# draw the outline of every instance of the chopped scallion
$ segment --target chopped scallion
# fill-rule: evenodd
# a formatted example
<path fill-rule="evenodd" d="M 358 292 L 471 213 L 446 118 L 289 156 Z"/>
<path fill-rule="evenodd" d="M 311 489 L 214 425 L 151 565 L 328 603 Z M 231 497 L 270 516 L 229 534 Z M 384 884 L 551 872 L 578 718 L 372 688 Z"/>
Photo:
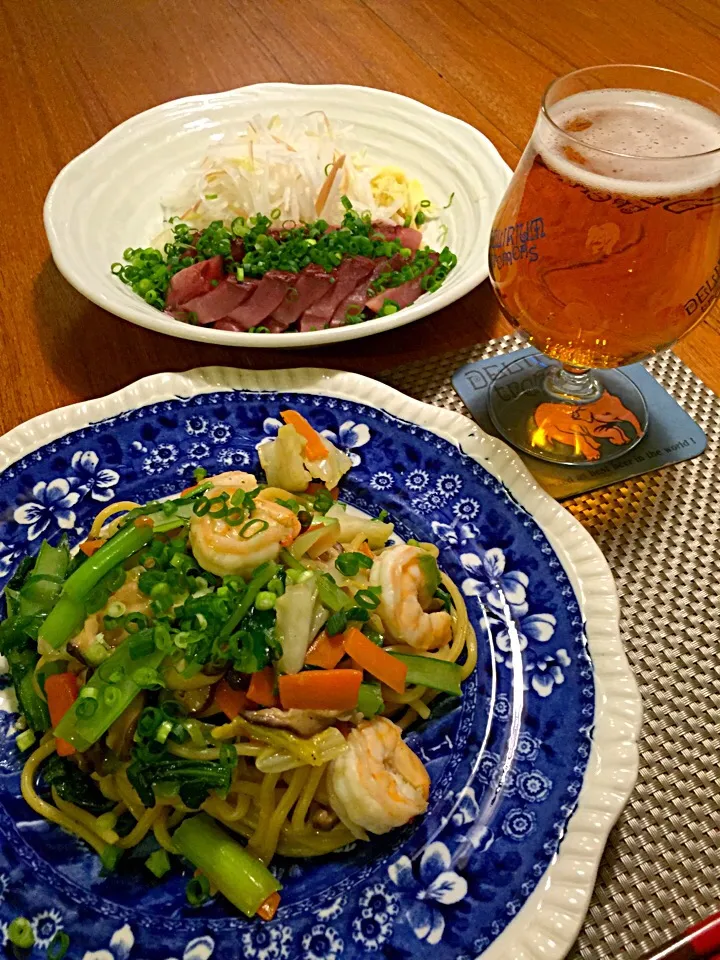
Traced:
<path fill-rule="evenodd" d="M 30 747 L 32 746 L 36 739 L 35 732 L 31 729 L 26 729 L 17 736 L 16 741 L 17 748 L 22 752 L 26 751 Z"/>
<path fill-rule="evenodd" d="M 206 902 L 210 896 L 210 885 L 206 876 L 202 872 L 197 876 L 191 878 L 186 887 L 186 896 L 188 903 L 192 906 L 200 906 Z"/>
<path fill-rule="evenodd" d="M 24 917 L 20 916 L 15 918 L 9 925 L 7 929 L 7 937 L 10 943 L 20 949 L 28 950 L 32 948 L 35 943 L 35 937 L 32 925 L 30 921 Z"/>
<path fill-rule="evenodd" d="M 170 720 L 165 720 L 159 726 L 155 735 L 155 740 L 160 743 L 165 743 L 173 729 L 174 723 Z"/>
<path fill-rule="evenodd" d="M 101 861 L 105 870 L 109 872 L 113 872 L 122 856 L 123 852 L 122 848 L 108 844 L 103 850 L 100 856 Z"/>
<path fill-rule="evenodd" d="M 69 935 L 65 931 L 61 930 L 56 932 L 47 948 L 46 960 L 64 960 L 70 947 L 71 940 Z"/>
<path fill-rule="evenodd" d="M 166 875 L 171 870 L 171 864 L 167 852 L 163 849 L 153 852 L 145 861 L 145 865 L 154 876 L 159 879 Z"/>

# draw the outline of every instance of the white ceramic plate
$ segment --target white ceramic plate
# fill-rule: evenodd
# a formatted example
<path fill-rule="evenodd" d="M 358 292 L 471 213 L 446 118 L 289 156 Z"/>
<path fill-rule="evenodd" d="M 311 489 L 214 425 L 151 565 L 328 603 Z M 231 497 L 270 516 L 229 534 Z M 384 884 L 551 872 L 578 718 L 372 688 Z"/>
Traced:
<path fill-rule="evenodd" d="M 177 488 L 198 455 L 211 470 L 248 462 L 258 436 L 266 436 L 277 404 L 305 404 L 317 422 L 332 421 L 341 445 L 353 452 L 367 495 L 385 503 L 396 488 L 398 506 L 427 518 L 439 510 L 458 521 L 433 527 L 442 541 L 468 544 L 464 537 L 479 537 L 475 550 L 509 534 L 503 520 L 513 515 L 537 550 L 535 574 L 543 582 L 540 604 L 547 604 L 548 589 L 561 591 L 571 633 L 573 663 L 586 642 L 592 662 L 555 676 L 556 692 L 529 684 L 524 708 L 520 670 L 518 726 L 534 711 L 547 718 L 535 728 L 537 737 L 559 737 L 577 771 L 566 794 L 547 793 L 547 775 L 533 770 L 534 793 L 525 793 L 525 824 L 543 818 L 556 827 L 543 868 L 536 874 L 522 858 L 534 835 L 519 836 L 524 772 L 500 788 L 512 810 L 488 850 L 487 832 L 468 840 L 486 860 L 452 861 L 461 874 L 497 888 L 501 899 L 492 936 L 477 938 L 488 896 L 463 915 L 470 891 L 463 878 L 446 871 L 425 889 L 398 887 L 400 860 L 379 866 L 360 898 L 378 897 L 392 909 L 372 929 L 388 943 L 392 924 L 402 946 L 424 956 L 482 956 L 484 960 L 561 960 L 572 946 L 585 915 L 605 841 L 635 782 L 641 704 L 619 637 L 617 595 L 608 565 L 590 536 L 572 516 L 540 489 L 512 450 L 457 413 L 423 404 L 377 382 L 354 374 L 308 369 L 261 373 L 216 367 L 148 377 L 112 395 L 47 413 L 13 430 L 0 440 L 0 481 L 8 505 L 3 533 L 3 578 L 33 537 L 51 534 L 53 526 L 33 532 L 28 523 L 55 522 L 87 524 L 105 498 L 143 491 L 163 495 Z M 47 859 L 61 858 L 53 869 L 32 858 L 26 838 L 4 810 L 0 802 L 0 859 L 26 862 L 31 880 L 19 904 L 29 918 L 41 903 L 40 877 L 53 885 L 57 917 L 72 922 L 73 941 L 100 951 L 110 942 L 156 960 L 183 955 L 184 943 L 205 944 L 204 956 L 225 957 L 227 944 L 249 943 L 248 958 L 262 955 L 246 920 L 230 917 L 213 920 L 208 934 L 200 916 L 188 919 L 164 904 L 134 908 L 116 893 L 108 894 L 89 866 L 75 865 L 83 886 L 61 880 L 58 870 L 67 854 L 58 848 Z M 343 960 L 366 956 L 367 928 L 350 926 L 364 877 L 349 865 L 328 888 L 280 909 L 276 942 L 291 942 L 297 958 L 340 956 L 303 948 L 315 940 L 344 945 Z M 481 793 L 494 794 L 481 769 L 452 821 L 464 835 L 483 822 Z M 553 702 L 575 684 L 590 707 L 581 716 L 565 711 L 551 734 L 546 719 L 559 714 Z M 495 549 L 494 574 L 506 574 L 509 601 L 518 582 L 526 582 L 529 602 L 536 589 L 533 579 L 512 580 L 512 547 L 500 564 L 501 551 Z M 492 856 L 502 843 L 517 851 L 511 876 L 493 875 Z M 482 502 L 491 510 L 478 534 L 463 522 Z M 500 708 L 506 665 L 500 665 L 492 715 L 509 718 Z M 415 916 L 420 904 L 431 920 L 401 927 L 401 919 Z M 405 464 L 401 450 L 419 450 L 421 444 L 428 457 Z M 519 886 L 524 875 L 530 878 L 508 903 L 505 884 Z M 580 732 L 583 749 L 573 761 L 570 745 Z M 538 637 L 545 652 L 558 644 L 546 634 Z M 0 755 L 18 759 L 0 735 Z M 0 923 L 10 917 L 8 904 L 0 903 Z M 542 754 L 540 742 L 531 737 L 524 743 Z M 74 471 L 82 473 L 82 481 L 61 479 Z M 298 882 L 312 884 L 312 867 Z M 462 584 L 470 600 L 477 593 Z M 481 748 L 477 760 L 491 756 Z M 524 600 L 518 618 L 528 613 Z M 83 904 L 79 916 L 72 903 Z"/>
<path fill-rule="evenodd" d="M 122 123 L 63 169 L 51 187 L 45 205 L 44 218 L 53 258 L 61 273 L 84 296 L 110 312 L 139 325 L 185 339 L 234 346 L 276 348 L 304 347 L 364 337 L 398 327 L 445 307 L 471 290 L 487 277 L 488 242 L 492 219 L 512 173 L 488 139 L 472 126 L 411 99 L 386 91 L 346 85 L 303 85 L 272 83 L 245 87 L 223 93 L 190 97 L 159 105 Z M 398 165 L 420 179 L 431 198 L 441 204 L 454 192 L 452 205 L 443 215 L 448 227 L 447 245 L 457 254 L 458 264 L 441 288 L 394 315 L 344 327 L 305 333 L 247 334 L 182 324 L 148 305 L 110 273 L 110 267 L 128 246 L 148 245 L 162 228 L 160 199 L 190 164 L 202 158 L 211 139 L 235 135 L 254 114 L 301 113 L 323 109 L 331 120 L 353 125 L 356 150 L 366 146 L 370 159 Z"/>

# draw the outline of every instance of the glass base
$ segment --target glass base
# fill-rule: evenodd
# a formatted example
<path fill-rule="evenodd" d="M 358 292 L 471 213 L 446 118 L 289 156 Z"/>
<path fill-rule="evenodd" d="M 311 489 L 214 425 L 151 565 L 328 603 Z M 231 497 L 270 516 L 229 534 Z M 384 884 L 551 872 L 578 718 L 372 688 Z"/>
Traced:
<path fill-rule="evenodd" d="M 543 460 L 568 465 L 592 465 L 601 464 L 623 456 L 639 442 L 646 432 L 648 416 L 645 401 L 635 384 L 619 370 L 567 371 L 562 364 L 541 355 L 532 355 L 513 361 L 499 372 L 489 387 L 488 408 L 492 421 L 501 436 L 519 450 Z"/>

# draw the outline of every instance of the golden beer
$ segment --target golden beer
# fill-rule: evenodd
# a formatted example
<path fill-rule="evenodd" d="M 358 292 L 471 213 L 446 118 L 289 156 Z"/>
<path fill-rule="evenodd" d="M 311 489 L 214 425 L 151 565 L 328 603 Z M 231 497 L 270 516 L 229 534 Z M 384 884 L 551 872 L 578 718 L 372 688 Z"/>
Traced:
<path fill-rule="evenodd" d="M 720 116 L 706 106 L 669 93 L 632 89 L 593 89 L 576 92 L 543 109 L 531 139 L 495 219 L 490 244 L 490 276 L 504 313 L 542 353 L 575 367 L 608 368 L 633 363 L 672 345 L 705 315 L 720 290 Z"/>

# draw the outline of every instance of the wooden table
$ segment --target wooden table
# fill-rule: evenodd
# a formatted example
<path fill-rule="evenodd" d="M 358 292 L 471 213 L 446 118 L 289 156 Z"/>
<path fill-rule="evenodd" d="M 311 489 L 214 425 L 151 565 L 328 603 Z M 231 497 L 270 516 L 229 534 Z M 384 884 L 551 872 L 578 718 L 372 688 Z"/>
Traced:
<path fill-rule="evenodd" d="M 386 88 L 418 99 L 475 125 L 492 139 L 513 167 L 532 129 L 542 91 L 552 78 L 580 66 L 613 61 L 653 63 L 689 72 L 720 84 L 720 6 L 713 0 L 516 0 L 502 3 L 479 0 L 269 0 L 203 0 L 197 4 L 168 0 L 0 0 L 0 128 L 2 132 L 0 155 L 0 381 L 5 387 L 0 408 L 0 433 L 41 412 L 77 400 L 101 396 L 150 373 L 211 364 L 263 367 L 314 364 L 372 373 L 402 362 L 465 346 L 509 331 L 487 282 L 447 310 L 389 334 L 327 348 L 302 351 L 251 351 L 194 344 L 132 326 L 92 305 L 66 283 L 51 261 L 42 222 L 42 203 L 51 182 L 63 165 L 124 119 L 161 102 L 186 95 L 216 91 L 260 81 L 343 82 Z M 678 353 L 708 385 L 720 393 L 720 322 L 717 312 L 704 321 L 678 346 Z"/>

